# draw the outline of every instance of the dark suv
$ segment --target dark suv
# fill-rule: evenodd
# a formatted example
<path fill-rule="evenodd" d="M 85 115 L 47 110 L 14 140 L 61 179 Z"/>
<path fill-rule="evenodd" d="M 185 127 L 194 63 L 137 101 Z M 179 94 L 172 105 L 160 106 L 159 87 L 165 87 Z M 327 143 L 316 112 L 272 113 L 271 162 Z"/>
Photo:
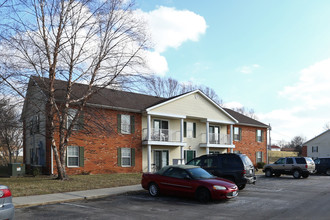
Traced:
<path fill-rule="evenodd" d="M 194 165 L 199 166 L 206 170 L 213 175 L 219 177 L 224 178 L 230 180 L 236 184 L 240 190 L 244 189 L 247 183 L 251 184 L 251 183 L 255 184 L 256 180 L 255 172 L 254 167 L 250 159 L 246 155 L 242 154 L 237 154 L 228 153 L 224 154 L 216 154 L 204 155 L 197 158 L 193 159 L 186 164 L 190 165 Z"/>
<path fill-rule="evenodd" d="M 325 173 L 326 175 L 330 175 L 330 158 L 318 158 L 314 160 L 315 164 L 315 168 L 317 173 Z"/>

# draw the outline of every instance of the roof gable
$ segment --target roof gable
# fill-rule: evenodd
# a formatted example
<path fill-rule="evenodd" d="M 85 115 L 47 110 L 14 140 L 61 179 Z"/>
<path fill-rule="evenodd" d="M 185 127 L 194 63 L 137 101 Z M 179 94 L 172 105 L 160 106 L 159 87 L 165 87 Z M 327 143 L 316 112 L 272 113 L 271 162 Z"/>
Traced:
<path fill-rule="evenodd" d="M 312 142 L 318 140 L 316 139 L 324 138 L 328 138 L 330 141 L 330 129 L 327 130 L 313 138 L 309 140 L 302 144 L 305 145 L 306 145 Z"/>
<path fill-rule="evenodd" d="M 238 122 L 232 116 L 225 111 L 217 104 L 211 99 L 199 90 L 194 90 L 196 91 L 189 92 L 163 101 L 157 104 L 146 109 L 146 112 L 150 113 L 154 112 L 163 113 L 168 113 L 178 115 L 182 115 L 192 117 L 209 119 L 222 121 L 226 121 L 234 123 Z"/>

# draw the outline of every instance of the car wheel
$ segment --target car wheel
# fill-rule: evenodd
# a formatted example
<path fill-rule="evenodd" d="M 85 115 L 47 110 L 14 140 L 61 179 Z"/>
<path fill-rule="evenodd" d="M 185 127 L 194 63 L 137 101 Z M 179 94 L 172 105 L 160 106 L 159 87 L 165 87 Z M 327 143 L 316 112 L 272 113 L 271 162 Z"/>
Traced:
<path fill-rule="evenodd" d="M 301 176 L 301 174 L 299 170 L 294 170 L 293 172 L 293 176 L 295 179 L 299 179 Z"/>
<path fill-rule="evenodd" d="M 326 173 L 326 175 L 330 176 L 330 169 L 327 169 L 325 173 Z"/>
<path fill-rule="evenodd" d="M 275 173 L 276 178 L 277 177 L 280 177 L 282 175 L 279 173 Z"/>
<path fill-rule="evenodd" d="M 308 178 L 309 176 L 309 174 L 303 174 L 302 177 L 304 178 Z"/>
<path fill-rule="evenodd" d="M 272 175 L 272 171 L 270 169 L 266 169 L 265 172 L 265 176 L 267 177 L 271 177 Z"/>
<path fill-rule="evenodd" d="M 159 188 L 157 184 L 155 183 L 151 183 L 149 186 L 149 187 L 148 191 L 151 196 L 155 197 L 159 196 Z"/>
<path fill-rule="evenodd" d="M 210 198 L 211 198 L 209 190 L 205 188 L 201 188 L 196 191 L 196 196 L 199 202 L 200 201 L 201 203 L 205 203 L 209 202 Z"/>
<path fill-rule="evenodd" d="M 243 190 L 245 188 L 246 184 L 241 184 L 243 185 L 239 185 L 238 188 L 239 190 Z"/>

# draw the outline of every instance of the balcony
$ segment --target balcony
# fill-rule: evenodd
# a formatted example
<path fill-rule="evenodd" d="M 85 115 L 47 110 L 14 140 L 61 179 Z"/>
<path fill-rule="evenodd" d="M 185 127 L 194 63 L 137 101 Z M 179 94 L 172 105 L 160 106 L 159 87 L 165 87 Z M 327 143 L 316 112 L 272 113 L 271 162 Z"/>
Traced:
<path fill-rule="evenodd" d="M 143 144 L 149 144 L 168 145 L 175 145 L 184 146 L 185 144 L 186 143 L 180 142 L 180 131 L 168 129 L 158 129 L 152 128 L 150 133 L 150 137 L 148 141 L 148 129 L 146 128 L 144 128 L 142 132 L 142 136 Z"/>
<path fill-rule="evenodd" d="M 228 147 L 231 146 L 230 136 L 231 135 L 227 134 L 209 133 L 209 143 L 206 143 L 206 133 L 203 133 L 202 136 L 202 138 L 200 146 L 203 147 L 220 147 L 223 145 L 228 145 Z"/>

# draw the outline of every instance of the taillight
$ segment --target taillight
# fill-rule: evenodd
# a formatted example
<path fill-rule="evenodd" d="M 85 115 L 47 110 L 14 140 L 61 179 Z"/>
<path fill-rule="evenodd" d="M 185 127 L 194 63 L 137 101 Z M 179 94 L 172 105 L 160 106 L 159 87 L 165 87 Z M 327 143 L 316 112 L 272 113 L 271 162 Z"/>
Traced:
<path fill-rule="evenodd" d="M 242 175 L 246 174 L 246 170 L 243 170 L 242 173 Z"/>
<path fill-rule="evenodd" d="M 8 189 L 0 189 L 0 198 L 10 197 L 12 195 L 10 190 Z"/>
<path fill-rule="evenodd" d="M 308 165 L 306 163 L 305 168 L 308 168 Z"/>

